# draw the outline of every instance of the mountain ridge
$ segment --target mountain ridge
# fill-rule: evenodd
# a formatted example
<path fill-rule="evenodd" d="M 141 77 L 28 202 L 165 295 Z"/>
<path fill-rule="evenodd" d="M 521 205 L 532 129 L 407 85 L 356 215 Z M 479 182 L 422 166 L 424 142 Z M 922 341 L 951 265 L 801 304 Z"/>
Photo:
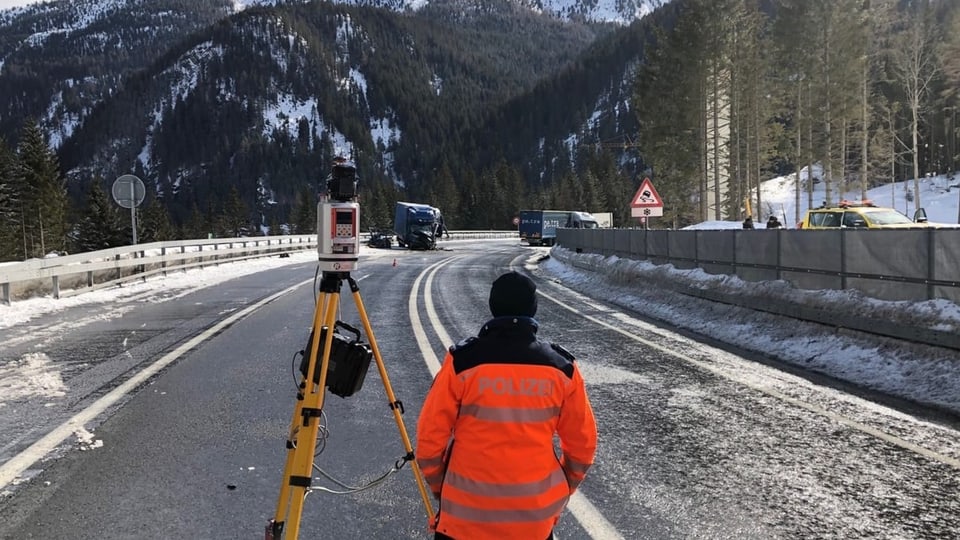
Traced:
<path fill-rule="evenodd" d="M 73 78 L 53 81 L 54 97 L 40 120 L 58 151 L 76 201 L 90 184 L 131 172 L 140 175 L 168 205 L 175 220 L 182 223 L 192 211 L 218 203 L 212 199 L 230 183 L 259 215 L 290 212 L 301 184 L 317 182 L 332 153 L 352 150 L 368 179 L 426 197 L 432 171 L 445 162 L 456 170 L 481 167 L 499 158 L 524 159 L 502 144 L 503 133 L 524 133 L 529 139 L 515 148 L 531 149 L 531 141 L 544 140 L 546 124 L 565 132 L 550 136 L 563 138 L 583 129 L 596 129 L 598 115 L 582 112 L 597 105 L 606 91 L 611 110 L 622 110 L 628 100 L 624 64 L 603 75 L 583 71 L 597 80 L 613 77 L 613 82 L 586 85 L 595 95 L 577 95 L 577 103 L 564 104 L 570 93 L 543 83 L 565 73 L 570 86 L 584 65 L 598 63 L 580 56 L 599 40 L 629 31 L 629 26 L 568 21 L 504 0 L 477 3 L 457 1 L 431 2 L 402 10 L 324 2 L 234 2 L 226 0 L 202 0 L 193 4 L 207 14 L 207 23 L 186 27 L 161 50 L 150 51 L 82 86 Z M 67 43 L 79 44 L 102 31 L 130 32 L 131 23 L 162 20 L 181 0 L 156 0 L 145 13 L 103 8 L 92 24 L 65 32 Z M 538 88 L 557 93 L 548 108 L 569 119 L 511 128 L 510 112 L 498 111 Z M 10 81 L 6 70 L 16 67 L 17 55 L 6 51 L 0 71 L 0 88 Z M 7 135 L 18 128 L 9 110 L 0 121 Z M 559 154 L 551 149 L 536 159 L 553 162 Z M 145 49 L 164 40 L 143 39 Z M 544 108 L 528 98 L 526 108 Z M 531 175 L 541 165 L 529 161 Z M 53 54 L 67 45 L 54 43 Z M 107 7 L 131 4 L 115 0 Z M 606 132 L 616 135 L 620 126 Z"/>

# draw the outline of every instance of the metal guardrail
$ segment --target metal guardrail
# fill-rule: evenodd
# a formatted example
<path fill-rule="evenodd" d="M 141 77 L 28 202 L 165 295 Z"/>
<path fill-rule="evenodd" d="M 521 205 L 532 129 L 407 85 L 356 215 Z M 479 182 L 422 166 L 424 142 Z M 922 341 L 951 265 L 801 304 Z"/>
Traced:
<path fill-rule="evenodd" d="M 317 249 L 317 235 L 283 235 L 277 236 L 169 241 L 118 247 L 92 252 L 11 263 L 0 263 L 0 302 L 8 304 L 15 299 L 47 294 L 59 298 L 116 285 L 158 274 L 223 263 Z M 444 239 L 457 240 L 491 238 L 518 238 L 516 231 L 451 231 Z M 370 233 L 361 233 L 361 242 L 366 243 Z"/>
<path fill-rule="evenodd" d="M 313 249 L 317 246 L 316 235 L 289 235 L 284 236 L 168 241 L 119 247 L 92 252 L 10 263 L 0 265 L 0 302 L 7 304 L 16 297 L 27 297 L 50 293 L 55 298 L 98 289 L 158 274 L 221 263 Z M 61 288 L 72 289 L 65 292 Z"/>

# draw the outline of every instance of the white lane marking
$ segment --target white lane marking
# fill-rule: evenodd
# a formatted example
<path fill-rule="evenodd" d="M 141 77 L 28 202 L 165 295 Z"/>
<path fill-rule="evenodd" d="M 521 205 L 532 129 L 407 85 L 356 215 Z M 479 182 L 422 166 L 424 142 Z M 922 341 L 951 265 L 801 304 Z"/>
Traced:
<path fill-rule="evenodd" d="M 25 471 L 61 444 L 76 431 L 92 420 L 158 372 L 200 344 L 264 305 L 314 280 L 309 279 L 266 298 L 232 315 L 181 345 L 109 392 L 34 443 L 22 452 L 0 466 L 0 490 L 15 480 Z"/>
<path fill-rule="evenodd" d="M 440 265 L 436 265 L 430 273 L 424 286 L 424 297 L 427 316 L 441 343 L 445 346 L 453 345 L 454 343 L 452 339 L 440 322 L 433 301 L 432 286 L 436 273 L 445 265 L 459 259 L 459 258 L 449 260 Z"/>
<path fill-rule="evenodd" d="M 581 312 L 558 299 L 538 289 L 538 293 L 545 298 L 585 319 L 618 333 L 630 339 L 691 364 L 720 377 L 737 383 L 795 406 L 825 417 L 833 421 L 870 435 L 933 460 L 939 461 L 960 470 L 960 460 L 943 455 L 865 424 L 830 411 L 811 403 L 805 402 L 782 393 L 733 376 L 714 366 L 682 354 L 636 335 Z"/>
<path fill-rule="evenodd" d="M 453 258 L 448 259 L 435 263 L 423 270 L 414 282 L 408 300 L 408 314 L 413 330 L 415 339 L 425 362 L 432 376 L 436 376 L 441 366 L 441 361 L 435 353 L 423 328 L 417 305 L 417 300 L 420 283 L 429 271 L 435 267 L 450 262 Z M 434 323 L 432 318 L 431 322 L 435 329 L 439 323 Z"/>
<path fill-rule="evenodd" d="M 444 343 L 452 343 L 451 339 L 444 329 L 434 308 L 432 296 L 432 284 L 438 270 L 457 259 L 452 258 L 435 264 L 423 271 L 414 282 L 408 302 L 409 315 L 417 342 L 428 368 L 434 377 L 439 370 L 440 364 L 422 328 L 417 305 L 417 296 L 420 284 L 425 275 L 430 274 L 424 287 L 424 294 L 427 316 L 433 329 Z M 616 529 L 581 492 L 577 491 L 569 499 L 567 508 L 593 540 L 624 540 L 624 538 Z"/>
<path fill-rule="evenodd" d="M 624 540 L 624 536 L 619 533 L 616 529 L 584 495 L 579 490 L 570 497 L 567 507 L 580 524 L 591 537 L 596 540 Z"/>

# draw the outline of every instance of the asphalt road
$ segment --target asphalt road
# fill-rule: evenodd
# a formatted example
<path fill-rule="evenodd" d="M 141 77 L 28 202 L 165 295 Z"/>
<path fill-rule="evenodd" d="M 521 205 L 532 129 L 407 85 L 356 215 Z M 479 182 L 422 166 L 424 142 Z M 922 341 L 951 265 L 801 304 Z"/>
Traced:
<path fill-rule="evenodd" d="M 385 251 L 365 260 L 354 273 L 395 395 L 404 403 L 406 431 L 414 438 L 418 411 L 445 347 L 476 332 L 488 317 L 487 296 L 492 279 L 510 267 L 527 271 L 539 282 L 541 338 L 561 343 L 577 355 L 598 418 L 600 442 L 596 464 L 557 528 L 561 539 L 614 538 L 960 538 L 960 435 L 956 430 L 795 375 L 742 353 L 692 338 L 564 287 L 536 267 L 536 258 L 549 250 L 523 247 L 512 241 L 490 241 L 433 252 Z M 314 312 L 314 265 L 300 263 L 237 279 L 162 302 L 131 298 L 109 305 L 31 321 L 30 326 L 0 331 L 0 364 L 41 353 L 61 368 L 66 389 L 62 397 L 22 401 L 0 411 L 0 538 L 183 538 L 224 539 L 262 537 L 264 526 L 276 511 L 286 452 L 284 444 L 295 402 L 294 354 L 305 347 Z M 342 496 L 317 488 L 306 498 L 300 524 L 300 538 L 428 539 L 426 513 L 409 466 L 389 472 L 405 452 L 378 370 L 371 367 L 361 391 L 347 399 L 327 394 L 324 406 L 327 435 L 315 463 L 324 473 L 349 486 L 363 486 L 387 474 L 387 479 L 370 489 Z M 343 288 L 340 320 L 360 326 L 354 298 Z M 313 487 L 345 490 L 317 472 Z M 61 444 L 42 444 L 48 433 L 67 433 Z"/>

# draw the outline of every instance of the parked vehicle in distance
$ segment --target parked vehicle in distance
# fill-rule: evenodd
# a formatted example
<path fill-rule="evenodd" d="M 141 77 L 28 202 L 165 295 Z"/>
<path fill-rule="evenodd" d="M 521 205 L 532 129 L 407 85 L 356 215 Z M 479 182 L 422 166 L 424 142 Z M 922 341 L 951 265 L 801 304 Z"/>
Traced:
<path fill-rule="evenodd" d="M 557 228 L 585 228 L 589 229 L 600 228 L 597 220 L 589 212 L 573 211 L 541 210 L 522 210 L 520 214 L 519 233 L 521 241 L 526 241 L 530 246 L 543 245 L 552 246 L 555 242 Z"/>
<path fill-rule="evenodd" d="M 810 230 L 823 229 L 857 228 L 862 229 L 900 229 L 941 227 L 945 228 L 956 227 L 956 225 L 929 222 L 923 209 L 917 210 L 915 221 L 893 208 L 877 206 L 868 200 L 857 202 L 843 200 L 836 206 L 808 209 L 802 221 L 798 224 L 797 228 Z"/>
<path fill-rule="evenodd" d="M 370 237 L 367 243 L 368 246 L 372 248 L 379 248 L 392 249 L 393 235 L 391 231 L 374 230 L 370 232 Z"/>
<path fill-rule="evenodd" d="M 427 204 L 404 202 L 396 202 L 394 229 L 399 247 L 414 249 L 428 250 L 436 248 L 436 242 L 446 229 L 440 210 Z"/>

